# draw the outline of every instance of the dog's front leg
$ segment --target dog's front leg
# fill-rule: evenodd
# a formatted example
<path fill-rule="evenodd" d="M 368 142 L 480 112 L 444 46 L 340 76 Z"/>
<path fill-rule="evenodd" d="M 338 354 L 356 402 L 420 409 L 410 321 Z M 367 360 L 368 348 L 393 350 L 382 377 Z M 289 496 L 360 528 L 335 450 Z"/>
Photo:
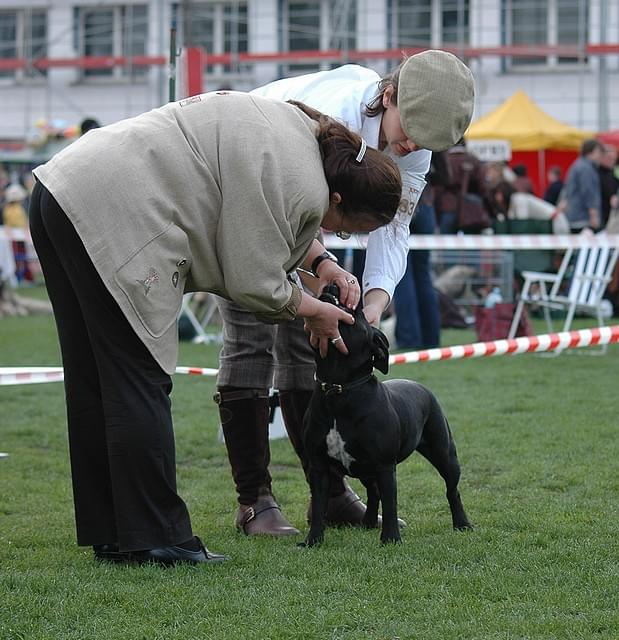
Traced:
<path fill-rule="evenodd" d="M 377 482 L 380 494 L 380 498 L 383 509 L 383 520 L 381 534 L 381 543 L 396 542 L 400 542 L 401 538 L 397 517 L 397 492 L 396 469 L 395 464 L 390 466 L 380 468 L 377 473 Z"/>
<path fill-rule="evenodd" d="M 380 499 L 380 496 L 375 477 L 369 478 L 365 477 L 360 479 L 367 492 L 367 507 L 363 519 L 363 526 L 366 528 L 377 528 L 378 524 L 378 511 Z"/>
<path fill-rule="evenodd" d="M 327 465 L 323 462 L 312 461 L 310 464 L 309 479 L 311 498 L 311 522 L 310 529 L 304 543 L 299 543 L 299 546 L 306 546 L 310 547 L 322 543 L 324 539 L 325 523 L 325 515 L 329 494 L 329 475 Z"/>

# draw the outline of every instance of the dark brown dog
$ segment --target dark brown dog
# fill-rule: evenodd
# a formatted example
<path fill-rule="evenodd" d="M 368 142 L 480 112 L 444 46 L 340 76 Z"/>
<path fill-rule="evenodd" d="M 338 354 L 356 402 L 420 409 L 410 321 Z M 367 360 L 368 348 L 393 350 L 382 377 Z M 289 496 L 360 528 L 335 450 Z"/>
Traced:
<path fill-rule="evenodd" d="M 323 359 L 316 353 L 317 381 L 304 424 L 304 436 L 312 500 L 310 529 L 304 545 L 311 546 L 324 541 L 324 515 L 329 494 L 328 465 L 336 465 L 348 475 L 359 478 L 367 490 L 367 509 L 363 525 L 369 528 L 377 527 L 379 502 L 383 503 L 381 543 L 400 541 L 397 512 L 396 465 L 416 450 L 432 464 L 444 479 L 454 528 L 459 530 L 471 528 L 458 491 L 460 469 L 455 446 L 447 421 L 437 400 L 430 390 L 412 380 L 396 379 L 381 382 L 373 374 L 374 367 L 386 374 L 388 370 L 388 342 L 383 333 L 369 325 L 361 311 L 355 311 L 355 325 L 340 324 L 341 333 L 350 355 L 344 355 L 330 345 L 327 357 Z M 326 291 L 320 299 L 337 304 L 337 290 Z"/>

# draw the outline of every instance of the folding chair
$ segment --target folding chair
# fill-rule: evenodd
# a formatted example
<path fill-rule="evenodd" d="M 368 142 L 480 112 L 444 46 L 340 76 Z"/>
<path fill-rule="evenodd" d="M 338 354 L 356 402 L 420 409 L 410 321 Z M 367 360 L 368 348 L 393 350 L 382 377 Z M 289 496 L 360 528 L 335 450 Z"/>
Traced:
<path fill-rule="evenodd" d="M 195 331 L 196 334 L 192 341 L 195 343 L 222 343 L 222 336 L 221 332 L 217 334 L 208 333 L 204 330 L 210 322 L 217 308 L 214 296 L 207 294 L 188 293 L 184 295 L 181 308 L 179 314 L 179 318 L 183 316 L 187 318 Z"/>
<path fill-rule="evenodd" d="M 578 249 L 572 272 L 570 266 L 574 250 L 568 249 L 556 274 L 541 272 L 523 271 L 524 283 L 511 325 L 508 338 L 514 337 L 525 304 L 534 304 L 542 308 L 549 332 L 553 331 L 551 309 L 566 311 L 563 331 L 569 331 L 575 313 L 582 312 L 597 318 L 598 326 L 603 326 L 601 303 L 606 287 L 610 280 L 619 255 L 619 248 L 597 246 Z M 562 293 L 562 288 L 567 289 L 567 293 Z"/>

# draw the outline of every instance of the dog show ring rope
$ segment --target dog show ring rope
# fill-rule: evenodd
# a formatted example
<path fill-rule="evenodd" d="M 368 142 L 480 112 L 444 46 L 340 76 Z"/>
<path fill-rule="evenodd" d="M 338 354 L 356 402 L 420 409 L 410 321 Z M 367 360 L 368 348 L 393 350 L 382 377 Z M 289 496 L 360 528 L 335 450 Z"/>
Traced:
<path fill-rule="evenodd" d="M 423 350 L 391 355 L 388 364 L 400 364 L 506 355 L 516 355 L 524 353 L 560 352 L 566 349 L 594 346 L 601 346 L 619 342 L 619 325 L 529 336 Z M 59 381 L 63 380 L 63 367 L 0 367 L 0 385 L 16 385 Z M 209 368 L 178 366 L 175 372 L 179 374 L 215 377 L 219 369 Z"/>

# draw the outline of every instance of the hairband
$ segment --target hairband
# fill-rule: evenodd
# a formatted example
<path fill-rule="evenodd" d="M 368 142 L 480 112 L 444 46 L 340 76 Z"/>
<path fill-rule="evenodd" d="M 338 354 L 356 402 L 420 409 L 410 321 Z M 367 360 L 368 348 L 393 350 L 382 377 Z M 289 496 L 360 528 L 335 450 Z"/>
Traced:
<path fill-rule="evenodd" d="M 356 162 L 360 163 L 362 161 L 366 151 L 367 145 L 366 141 L 362 138 L 361 141 L 361 146 L 359 152 L 355 158 Z"/>

